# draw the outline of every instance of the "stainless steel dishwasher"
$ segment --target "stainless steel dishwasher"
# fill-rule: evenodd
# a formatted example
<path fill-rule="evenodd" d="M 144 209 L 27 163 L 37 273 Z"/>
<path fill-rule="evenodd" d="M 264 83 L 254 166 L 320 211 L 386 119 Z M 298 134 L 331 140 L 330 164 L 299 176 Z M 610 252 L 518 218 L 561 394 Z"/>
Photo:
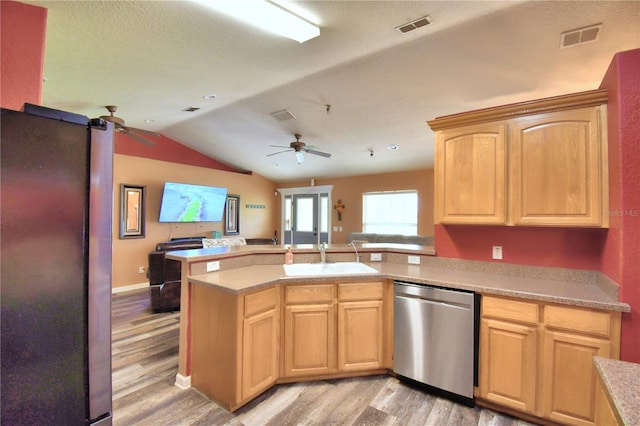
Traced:
<path fill-rule="evenodd" d="M 474 405 L 473 392 L 474 384 L 477 384 L 477 352 L 478 344 L 479 296 L 472 292 L 451 290 L 425 285 L 394 281 L 394 349 L 393 370 L 399 377 L 423 385 L 451 399 L 470 405 Z"/>

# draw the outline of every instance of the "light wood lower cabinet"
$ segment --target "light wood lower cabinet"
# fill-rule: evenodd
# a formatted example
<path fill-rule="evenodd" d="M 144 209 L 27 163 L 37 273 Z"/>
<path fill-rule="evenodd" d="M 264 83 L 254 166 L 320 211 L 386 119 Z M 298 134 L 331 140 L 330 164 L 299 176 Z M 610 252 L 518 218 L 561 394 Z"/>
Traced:
<path fill-rule="evenodd" d="M 279 342 L 280 302 L 278 288 L 273 287 L 246 294 L 233 294 L 202 285 L 193 285 L 191 311 L 191 347 L 190 356 L 192 385 L 210 398 L 229 410 L 234 410 L 274 384 L 278 378 L 280 346 Z"/>
<path fill-rule="evenodd" d="M 492 319 L 482 318 L 481 323 L 481 341 L 480 389 L 481 395 L 489 401 L 525 412 L 535 414 L 537 352 L 538 330 L 537 325 L 518 324 Z"/>
<path fill-rule="evenodd" d="M 383 282 L 377 283 L 338 284 L 339 301 L 338 308 L 338 367 L 340 371 L 358 371 L 379 369 L 383 367 L 384 339 Z"/>
<path fill-rule="evenodd" d="M 541 407 L 543 416 L 556 421 L 576 425 L 595 425 L 595 408 L 597 372 L 593 363 L 593 356 L 618 359 L 619 355 L 620 315 L 596 310 L 551 305 L 545 307 L 544 316 L 545 329 L 542 362 L 542 392 Z"/>
<path fill-rule="evenodd" d="M 245 317 L 243 323 L 242 370 L 242 399 L 245 400 L 257 395 L 274 384 L 278 377 L 279 361 L 279 311 L 278 294 L 275 288 L 245 296 Z M 255 313 L 249 311 L 251 303 L 256 304 L 265 311 L 259 310 Z"/>
<path fill-rule="evenodd" d="M 482 299 L 482 310 L 480 344 L 480 369 L 479 398 L 489 402 L 564 424 L 575 425 L 597 425 L 595 414 L 597 373 L 593 364 L 593 356 L 619 359 L 620 313 L 523 301 L 486 295 Z"/>
<path fill-rule="evenodd" d="M 363 371 L 383 368 L 384 330 L 383 297 L 383 282 L 370 283 L 336 283 L 301 285 L 295 284 L 284 286 L 284 324 L 283 377 L 330 375 L 339 372 Z"/>
<path fill-rule="evenodd" d="M 599 376 L 596 385 L 596 401 L 595 424 L 599 426 L 614 426 L 623 425 L 622 421 L 618 420 L 618 417 L 612 403 L 606 393 L 601 379 Z"/>

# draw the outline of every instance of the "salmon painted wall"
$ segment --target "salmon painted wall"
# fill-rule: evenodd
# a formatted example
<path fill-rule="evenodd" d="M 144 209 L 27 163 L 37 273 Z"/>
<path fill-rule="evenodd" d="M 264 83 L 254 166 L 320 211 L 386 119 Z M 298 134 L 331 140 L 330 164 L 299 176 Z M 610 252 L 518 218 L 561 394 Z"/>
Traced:
<path fill-rule="evenodd" d="M 0 104 L 3 108 L 21 111 L 25 102 L 40 105 L 42 98 L 42 89 L 47 9 L 11 1 L 0 1 Z"/>
<path fill-rule="evenodd" d="M 638 162 L 640 154 L 640 49 L 616 53 L 600 87 L 609 90 L 608 112 L 609 124 L 610 217 L 610 229 L 604 244 L 601 271 L 620 285 L 620 299 L 631 306 L 633 312 L 623 315 L 622 328 L 621 359 L 640 363 L 640 173 Z"/>
<path fill-rule="evenodd" d="M 425 169 L 421 170 L 383 174 L 324 179 L 316 179 L 315 184 L 319 186 L 326 185 L 333 185 L 332 200 L 334 205 L 339 198 L 346 207 L 342 214 L 342 221 L 338 221 L 337 212 L 332 208 L 332 227 L 338 226 L 342 227 L 342 232 L 332 232 L 331 243 L 346 243 L 348 236 L 350 232 L 362 232 L 362 193 L 369 192 L 414 189 L 418 191 L 418 207 L 419 211 L 418 224 L 418 235 L 433 236 L 433 186 L 433 170 Z M 280 183 L 277 188 L 307 187 L 311 183 L 308 181 Z"/>

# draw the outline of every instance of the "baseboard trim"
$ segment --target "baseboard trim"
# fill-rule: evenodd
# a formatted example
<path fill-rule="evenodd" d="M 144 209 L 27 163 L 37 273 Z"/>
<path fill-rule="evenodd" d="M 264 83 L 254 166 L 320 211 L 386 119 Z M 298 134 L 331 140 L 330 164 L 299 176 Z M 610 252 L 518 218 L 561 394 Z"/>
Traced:
<path fill-rule="evenodd" d="M 125 292 L 142 289 L 150 287 L 149 286 L 149 281 L 141 283 L 126 286 L 114 287 L 112 289 L 112 294 L 120 293 Z"/>
<path fill-rule="evenodd" d="M 184 376 L 179 373 L 176 374 L 175 386 L 183 390 L 188 389 L 191 387 L 191 377 L 189 376 Z"/>

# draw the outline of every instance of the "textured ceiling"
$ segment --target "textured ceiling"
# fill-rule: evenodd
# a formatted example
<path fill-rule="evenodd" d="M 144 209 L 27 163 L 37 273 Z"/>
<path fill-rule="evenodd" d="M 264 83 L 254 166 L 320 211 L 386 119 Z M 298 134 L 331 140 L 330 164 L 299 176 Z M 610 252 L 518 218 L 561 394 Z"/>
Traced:
<path fill-rule="evenodd" d="M 316 16 L 322 35 L 302 44 L 265 33 L 187 1 L 23 1 L 48 8 L 43 105 L 93 116 L 105 115 L 104 105 L 117 104 L 117 114 L 130 126 L 158 131 L 189 147 L 241 169 L 249 170 L 276 181 L 357 175 L 427 168 L 433 166 L 433 133 L 425 122 L 438 116 L 479 108 L 597 88 L 615 52 L 640 48 L 640 1 L 371 1 L 304 1 L 296 3 Z M 333 155 L 330 159 L 308 155 L 300 166 L 292 153 L 266 156 L 279 150 L 269 145 L 288 145 L 299 132 L 303 141 Z M 561 32 L 602 22 L 599 41 L 560 50 Z M 403 35 L 394 27 L 426 15 L 432 16 L 433 24 Z M 290 110 L 297 119 L 277 122 L 269 113 L 284 109 Z M 202 108 L 195 113 L 183 112 L 189 106 Z M 395 152 L 385 149 L 390 143 L 400 146 Z M 202 99 L 204 94 L 216 94 L 215 100 Z"/>

